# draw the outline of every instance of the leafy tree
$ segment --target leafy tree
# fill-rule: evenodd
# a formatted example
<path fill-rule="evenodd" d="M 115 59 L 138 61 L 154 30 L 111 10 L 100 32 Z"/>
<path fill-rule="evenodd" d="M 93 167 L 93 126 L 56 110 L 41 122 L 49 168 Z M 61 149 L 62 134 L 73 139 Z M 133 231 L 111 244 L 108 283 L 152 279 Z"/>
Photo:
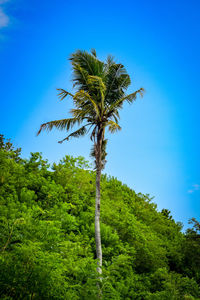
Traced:
<path fill-rule="evenodd" d="M 200 223 L 194 218 L 193 218 L 189 220 L 189 224 L 193 224 L 192 228 L 188 228 L 186 232 L 186 240 L 184 244 L 184 262 L 182 271 L 188 276 L 193 277 L 197 280 L 198 283 L 200 283 Z"/>
<path fill-rule="evenodd" d="M 8 139 L 6 140 L 3 134 L 0 134 L 0 150 L 2 151 L 11 158 L 15 159 L 15 161 L 22 161 L 20 157 L 21 153 L 21 148 L 19 148 L 15 149 L 13 145 L 10 140 L 11 139 Z"/>
<path fill-rule="evenodd" d="M 102 253 L 100 229 L 100 187 L 101 171 L 105 164 L 106 150 L 106 145 L 107 141 L 105 137 L 106 127 L 112 134 L 122 129 L 119 125 L 119 111 L 125 102 L 132 103 L 138 94 L 143 95 L 144 89 L 142 88 L 130 94 L 125 93 L 131 82 L 126 70 L 122 64 L 116 63 L 110 55 L 105 62 L 98 59 L 96 55 L 96 51 L 92 49 L 91 54 L 84 51 L 77 50 L 70 58 L 73 70 L 73 79 L 77 92 L 73 94 L 63 89 L 59 89 L 59 96 L 62 101 L 68 95 L 73 97 L 74 107 L 70 112 L 73 118 L 52 121 L 42 124 L 38 132 L 39 135 L 42 130 L 52 130 L 54 127 L 60 130 L 70 131 L 76 125 L 81 125 L 81 127 L 71 133 L 59 143 L 61 143 L 71 137 L 79 137 L 85 135 L 91 131 L 90 137 L 93 142 L 93 147 L 91 153 L 95 158 L 96 178 L 95 230 L 96 252 L 98 263 L 97 272 L 102 273 Z"/>
<path fill-rule="evenodd" d="M 98 299 L 98 289 L 96 283 L 99 275 L 96 271 L 96 249 L 94 235 L 95 188 L 96 174 L 82 157 L 75 158 L 67 155 L 50 169 L 48 162 L 38 153 L 31 153 L 29 159 L 16 160 L 14 153 L 15 149 L 5 149 L 5 141 L 0 151 L 0 300 L 25 299 L 39 300 L 44 299 L 63 300 L 67 299 L 84 300 L 93 300 Z M 180 224 L 163 212 L 158 212 L 156 205 L 148 195 L 138 194 L 113 177 L 103 174 L 101 178 L 101 224 L 102 246 L 104 257 L 102 268 L 103 272 L 101 285 L 102 291 L 102 300 L 150 300 L 161 299 L 172 300 L 195 300 L 200 299 L 199 277 L 200 271 L 199 256 L 200 252 L 199 233 L 200 223 L 193 218 L 193 227 L 183 234 Z"/>

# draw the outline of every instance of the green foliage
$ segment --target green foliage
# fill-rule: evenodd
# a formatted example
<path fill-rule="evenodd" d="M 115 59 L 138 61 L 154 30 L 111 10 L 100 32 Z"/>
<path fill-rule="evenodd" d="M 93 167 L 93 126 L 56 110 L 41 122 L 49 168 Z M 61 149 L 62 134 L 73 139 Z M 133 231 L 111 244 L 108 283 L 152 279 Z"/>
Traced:
<path fill-rule="evenodd" d="M 52 169 L 39 153 L 31 153 L 29 160 L 20 159 L 20 151 L 16 152 L 11 143 L 7 146 L 2 136 L 0 154 L 0 293 L 0 299 L 86 299 L 93 300 L 98 299 L 96 261 L 94 231 L 95 173 L 90 169 L 90 165 L 82 157 L 74 158 L 66 155 L 61 162 L 53 165 Z M 182 226 L 174 221 L 168 210 L 158 212 L 155 205 L 148 195 L 138 194 L 114 178 L 103 175 L 101 180 L 102 196 L 102 210 L 101 224 L 103 256 L 103 271 L 101 284 L 102 294 L 102 299 L 152 300 L 159 299 L 191 300 L 200 299 L 199 281 L 200 277 L 200 250 L 199 237 L 200 225 L 194 218 L 192 221 L 193 227 L 184 234 L 180 231 Z"/>

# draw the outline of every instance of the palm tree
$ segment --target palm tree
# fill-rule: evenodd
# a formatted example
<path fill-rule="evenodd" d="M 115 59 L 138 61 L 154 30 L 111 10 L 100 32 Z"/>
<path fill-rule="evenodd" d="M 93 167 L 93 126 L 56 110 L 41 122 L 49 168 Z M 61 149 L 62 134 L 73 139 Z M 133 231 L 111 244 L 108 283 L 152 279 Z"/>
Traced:
<path fill-rule="evenodd" d="M 114 133 L 122 129 L 119 125 L 119 111 L 122 107 L 124 102 L 131 103 L 136 100 L 136 96 L 139 94 L 143 96 L 144 89 L 142 88 L 130 94 L 126 94 L 126 91 L 131 82 L 126 70 L 123 65 L 115 62 L 113 57 L 109 56 L 105 62 L 98 59 L 95 50 L 91 50 L 91 53 L 79 50 L 72 54 L 70 58 L 73 71 L 73 85 L 76 89 L 76 93 L 73 94 L 63 89 L 59 89 L 58 97 L 62 100 L 68 96 L 72 97 L 74 105 L 70 112 L 73 117 L 70 118 L 52 121 L 42 124 L 39 129 L 38 136 L 43 129 L 49 131 L 55 128 L 66 131 L 71 130 L 76 124 L 79 128 L 74 131 L 58 143 L 60 143 L 73 137 L 77 138 L 85 135 L 90 132 L 90 137 L 93 143 L 91 154 L 95 159 L 96 179 L 96 193 L 95 216 L 95 230 L 96 254 L 98 262 L 97 269 L 98 273 L 102 274 L 102 253 L 100 227 L 100 186 L 101 172 L 105 164 L 106 151 L 105 150 L 107 141 L 105 138 L 106 128 L 109 132 Z"/>

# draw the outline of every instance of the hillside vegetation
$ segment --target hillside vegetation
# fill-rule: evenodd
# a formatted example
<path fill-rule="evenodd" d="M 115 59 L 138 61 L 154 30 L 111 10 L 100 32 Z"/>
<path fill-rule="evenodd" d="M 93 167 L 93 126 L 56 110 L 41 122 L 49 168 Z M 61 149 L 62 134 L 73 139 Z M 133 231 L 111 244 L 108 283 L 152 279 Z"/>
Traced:
<path fill-rule="evenodd" d="M 95 173 L 89 167 L 87 162 L 81 157 L 76 158 L 66 155 L 61 162 L 50 167 L 47 161 L 38 153 L 32 153 L 29 159 L 20 159 L 20 149 L 16 149 L 1 136 L 0 141 L 0 299 L 59 299 L 79 299 L 92 300 L 97 299 L 98 295 L 94 230 L 95 192 Z M 102 291 L 102 299 L 124 299 L 149 300 L 153 299 L 166 300 L 200 299 L 200 260 L 199 223 L 193 218 L 193 227 L 185 233 L 181 232 L 182 227 L 180 223 L 175 222 L 167 209 L 158 212 L 155 204 L 148 195 L 138 194 L 115 178 L 102 175 L 101 182 L 102 203 L 101 208 L 101 225 L 103 258 Z"/>

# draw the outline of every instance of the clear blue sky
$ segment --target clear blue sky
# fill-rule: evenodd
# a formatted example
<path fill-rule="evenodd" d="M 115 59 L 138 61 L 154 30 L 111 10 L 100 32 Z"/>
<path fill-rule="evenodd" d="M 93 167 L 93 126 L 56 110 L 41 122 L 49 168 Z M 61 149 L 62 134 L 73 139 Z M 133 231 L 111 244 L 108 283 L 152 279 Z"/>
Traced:
<path fill-rule="evenodd" d="M 138 192 L 149 193 L 157 204 L 159 209 L 166 208 L 170 209 L 175 219 L 187 225 L 188 218 L 195 217 L 199 220 L 200 210 L 200 124 L 199 78 L 200 62 L 199 56 L 200 50 L 200 0 L 178 0 L 160 1 L 156 0 L 124 1 L 78 1 L 65 0 L 49 1 L 0 0 L 0 95 L 1 99 L 0 122 L 0 132 L 14 141 L 15 145 L 22 147 L 24 156 L 28 157 L 30 152 L 39 151 L 52 162 L 58 161 L 66 154 L 81 155 L 89 159 L 90 139 L 84 138 L 60 145 L 56 142 L 66 136 L 60 132 L 44 133 L 36 138 L 36 133 L 41 123 L 69 116 L 68 112 L 71 107 L 71 101 L 58 102 L 56 88 L 60 87 L 70 90 L 72 86 L 70 64 L 67 58 L 77 49 L 89 50 L 95 48 L 100 59 L 105 59 L 108 53 L 114 55 L 117 61 L 125 65 L 132 79 L 131 91 L 143 86 L 146 90 L 145 97 L 130 106 L 125 106 L 121 114 L 122 131 L 109 139 L 108 152 L 108 161 L 105 172 L 115 176 Z"/>

